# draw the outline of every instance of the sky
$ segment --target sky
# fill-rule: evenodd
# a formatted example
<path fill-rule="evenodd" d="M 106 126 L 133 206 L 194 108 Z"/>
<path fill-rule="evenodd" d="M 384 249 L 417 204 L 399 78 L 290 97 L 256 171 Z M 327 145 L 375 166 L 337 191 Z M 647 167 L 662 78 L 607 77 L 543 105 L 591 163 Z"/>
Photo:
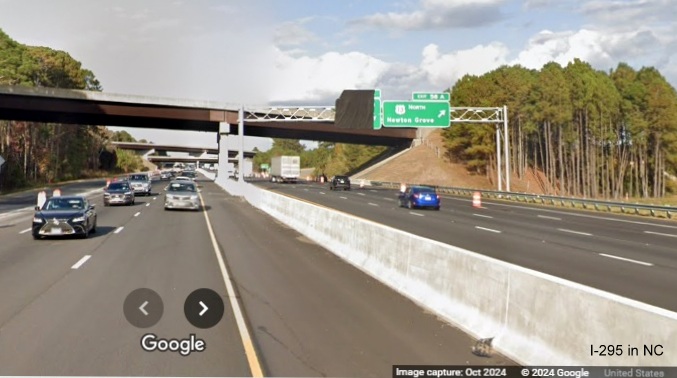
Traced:
<path fill-rule="evenodd" d="M 384 100 L 408 100 L 413 92 L 440 92 L 448 89 L 465 74 L 480 75 L 503 65 L 518 65 L 538 69 L 551 60 L 565 65 L 577 57 L 598 69 L 609 70 L 624 62 L 637 69 L 646 66 L 656 67 L 675 88 L 677 81 L 677 0 L 343 0 L 339 1 L 291 0 L 0 0 L 0 28 L 18 42 L 67 51 L 97 76 L 106 92 L 172 98 L 215 101 L 246 106 L 275 105 L 333 105 L 343 89 L 381 89 Z M 138 139 L 192 146 L 212 146 L 216 144 L 216 135 L 205 133 L 158 131 L 143 129 L 125 129 Z M 244 148 L 268 149 L 271 140 L 248 137 Z"/>

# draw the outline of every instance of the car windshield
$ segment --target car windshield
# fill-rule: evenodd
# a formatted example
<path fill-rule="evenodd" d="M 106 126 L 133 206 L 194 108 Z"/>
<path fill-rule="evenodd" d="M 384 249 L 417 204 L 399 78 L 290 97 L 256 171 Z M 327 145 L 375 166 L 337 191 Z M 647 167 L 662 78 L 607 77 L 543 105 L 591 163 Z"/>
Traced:
<path fill-rule="evenodd" d="M 76 210 L 80 210 L 84 209 L 84 200 L 76 198 L 75 199 L 57 198 L 51 198 L 43 205 L 43 210 L 71 210 L 75 209 Z"/>
<path fill-rule="evenodd" d="M 147 180 L 147 176 L 143 175 L 131 175 L 130 178 L 130 180 L 139 181 L 145 181 Z"/>
<path fill-rule="evenodd" d="M 112 183 L 107 187 L 111 190 L 128 190 L 129 188 L 129 186 L 127 184 L 123 183 Z"/>
<path fill-rule="evenodd" d="M 168 191 L 177 191 L 175 192 L 181 191 L 194 192 L 196 191 L 195 186 L 189 183 L 173 183 L 169 186 Z"/>
<path fill-rule="evenodd" d="M 430 188 L 413 188 L 412 191 L 413 193 L 428 194 L 432 195 L 436 194 L 435 190 Z"/>

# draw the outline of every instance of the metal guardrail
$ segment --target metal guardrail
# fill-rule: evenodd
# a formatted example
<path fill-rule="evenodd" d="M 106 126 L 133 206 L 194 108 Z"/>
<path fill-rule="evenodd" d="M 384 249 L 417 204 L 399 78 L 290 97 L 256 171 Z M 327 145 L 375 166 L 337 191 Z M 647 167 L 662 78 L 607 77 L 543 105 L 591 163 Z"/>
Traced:
<path fill-rule="evenodd" d="M 610 212 L 616 209 L 625 214 L 648 215 L 655 217 L 662 216 L 672 219 L 677 212 L 677 206 L 664 206 L 635 204 L 624 202 L 617 202 L 589 199 L 532 194 L 512 192 L 438 186 L 425 184 L 406 184 L 407 186 L 420 185 L 434 187 L 441 193 L 472 196 L 477 191 L 484 197 L 522 202 L 557 206 L 582 207 L 583 209 Z M 372 186 L 391 188 L 400 188 L 402 184 L 390 182 L 370 181 Z"/>

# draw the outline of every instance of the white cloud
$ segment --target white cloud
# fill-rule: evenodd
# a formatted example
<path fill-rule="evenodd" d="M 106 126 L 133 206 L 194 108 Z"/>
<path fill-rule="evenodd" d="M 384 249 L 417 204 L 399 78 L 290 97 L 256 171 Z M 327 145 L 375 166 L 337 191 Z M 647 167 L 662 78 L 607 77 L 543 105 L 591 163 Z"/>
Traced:
<path fill-rule="evenodd" d="M 332 105 L 343 89 L 353 89 L 374 88 L 379 79 L 388 68 L 389 64 L 373 57 L 359 52 L 353 52 L 342 54 L 335 52 L 329 52 L 317 57 L 303 56 L 299 57 L 293 56 L 282 50 L 276 49 L 274 73 L 272 76 L 273 84 L 270 101 L 275 102 L 307 101 L 314 102 L 323 100 L 332 102 L 323 105 Z"/>
<path fill-rule="evenodd" d="M 420 66 L 427 76 L 428 82 L 441 88 L 448 88 L 457 80 L 466 74 L 476 75 L 480 75 L 508 63 L 507 58 L 509 51 L 506 46 L 497 42 L 486 45 L 482 45 L 476 46 L 470 49 L 462 50 L 444 54 L 440 53 L 438 46 L 431 44 L 424 48 L 422 54 L 423 58 Z"/>
<path fill-rule="evenodd" d="M 525 0 L 523 3 L 523 8 L 528 10 L 532 9 L 543 8 L 553 5 L 556 1 L 554 0 Z"/>
<path fill-rule="evenodd" d="M 280 25 L 275 31 L 274 38 L 273 38 L 275 46 L 297 46 L 312 42 L 317 41 L 318 37 L 303 26 L 312 19 L 310 17 L 302 20 L 291 22 L 286 22 Z"/>
<path fill-rule="evenodd" d="M 411 30 L 440 29 L 449 28 L 474 28 L 491 24 L 501 19 L 501 13 L 499 7 L 505 0 L 420 0 L 417 10 L 406 12 L 399 12 L 378 13 L 353 21 L 353 25 L 388 29 Z"/>
<path fill-rule="evenodd" d="M 458 79 L 466 74 L 482 74 L 507 63 L 508 49 L 499 42 L 448 53 L 441 53 L 437 45 L 431 44 L 423 48 L 419 65 L 386 62 L 362 53 L 354 52 L 343 54 L 332 52 L 316 57 L 306 56 L 296 56 L 278 49 L 275 60 L 275 69 L 272 102 L 296 103 L 304 101 L 313 104 L 331 105 L 344 89 L 357 89 L 380 88 L 387 99 L 408 99 L 413 91 L 441 91 L 447 89 Z"/>
<path fill-rule="evenodd" d="M 677 13 L 677 2 L 673 0 L 588 0 L 583 2 L 579 10 L 582 14 L 592 20 L 598 27 L 606 29 L 612 29 L 635 30 L 639 27 L 645 27 L 649 25 L 657 26 L 662 24 L 674 26 L 674 18 Z"/>
<path fill-rule="evenodd" d="M 511 64 L 521 64 L 525 67 L 539 69 L 545 64 L 552 61 L 565 65 L 577 58 L 590 63 L 594 68 L 607 70 L 614 67 L 620 62 L 628 62 L 638 68 L 642 66 L 654 66 L 661 71 L 670 70 L 669 61 L 675 58 L 674 50 L 668 48 L 670 42 L 663 40 L 651 30 L 636 30 L 624 32 L 610 33 L 598 30 L 583 29 L 575 32 L 571 31 L 559 32 L 543 31 L 531 38 L 524 49 Z"/>

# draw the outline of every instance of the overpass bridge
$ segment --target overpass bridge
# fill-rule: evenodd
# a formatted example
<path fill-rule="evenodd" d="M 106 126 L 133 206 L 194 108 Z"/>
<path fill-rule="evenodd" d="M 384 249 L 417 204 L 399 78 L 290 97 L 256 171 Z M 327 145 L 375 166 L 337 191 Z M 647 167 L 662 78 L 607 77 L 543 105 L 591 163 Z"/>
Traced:
<path fill-rule="evenodd" d="M 210 163 L 219 163 L 219 149 L 215 147 L 195 147 L 174 145 L 131 142 L 111 142 L 112 145 L 120 149 L 136 151 L 143 155 L 143 158 L 154 164 L 161 163 L 179 162 Z M 238 151 L 230 150 L 227 152 L 229 162 L 238 164 Z M 187 152 L 190 156 L 168 156 L 166 152 Z M 252 159 L 256 154 L 256 152 L 250 151 L 244 151 L 244 159 Z"/>
<path fill-rule="evenodd" d="M 160 156 L 168 156 L 167 152 L 181 152 L 188 153 L 189 156 L 196 157 L 211 155 L 217 155 L 219 152 L 218 147 L 195 147 L 174 145 L 132 142 L 120 142 L 116 141 L 109 143 L 112 145 L 120 149 L 137 151 L 142 153 L 144 156 L 148 156 L 156 154 Z"/>
<path fill-rule="evenodd" d="M 220 161 L 228 161 L 230 154 L 227 143 L 221 143 L 221 137 L 230 135 L 278 138 L 288 138 L 346 143 L 392 146 L 408 145 L 417 137 L 417 128 L 356 129 L 340 128 L 335 125 L 335 111 L 333 107 L 245 107 L 241 105 L 226 105 L 216 102 L 148 97 L 90 91 L 49 88 L 34 88 L 18 86 L 0 86 L 0 119 L 87 125 L 103 125 L 175 130 L 183 130 L 215 133 Z M 242 139 L 238 147 L 242 153 Z M 237 159 L 244 159 L 244 152 Z"/>

